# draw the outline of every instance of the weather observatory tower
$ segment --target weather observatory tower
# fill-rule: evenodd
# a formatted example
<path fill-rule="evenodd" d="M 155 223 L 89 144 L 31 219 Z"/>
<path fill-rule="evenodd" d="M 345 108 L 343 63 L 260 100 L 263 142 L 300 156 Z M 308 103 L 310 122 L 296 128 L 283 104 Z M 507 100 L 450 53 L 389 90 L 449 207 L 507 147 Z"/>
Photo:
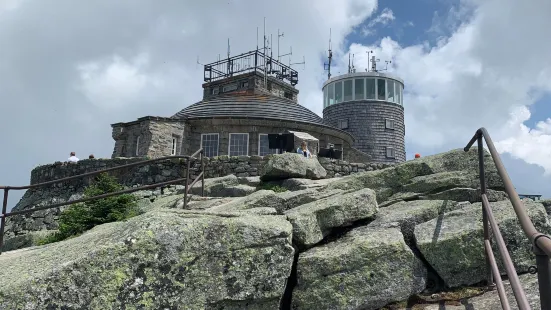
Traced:
<path fill-rule="evenodd" d="M 371 68 L 358 73 L 349 59 L 349 69 L 347 74 L 331 77 L 330 69 L 332 56 L 331 46 L 330 45 L 328 62 L 325 66 L 328 71 L 328 79 L 323 86 L 324 101 L 323 117 L 324 123 L 352 134 L 356 138 L 353 147 L 371 156 L 373 162 L 396 163 L 404 162 L 406 159 L 404 138 L 405 134 L 403 96 L 404 81 L 399 78 L 390 74 L 377 69 L 378 59 L 374 56 L 368 57 Z M 372 50 L 367 53 L 372 54 Z"/>

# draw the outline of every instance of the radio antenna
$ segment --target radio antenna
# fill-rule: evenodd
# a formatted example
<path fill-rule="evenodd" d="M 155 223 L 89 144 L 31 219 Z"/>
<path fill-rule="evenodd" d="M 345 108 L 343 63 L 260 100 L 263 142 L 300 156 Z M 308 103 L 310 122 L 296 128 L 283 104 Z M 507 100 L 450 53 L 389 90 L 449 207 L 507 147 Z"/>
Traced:
<path fill-rule="evenodd" d="M 289 66 L 290 68 L 292 65 L 303 64 L 303 69 L 305 69 L 305 58 L 303 55 L 303 61 L 301 62 L 295 63 L 291 63 L 290 61 Z"/>
<path fill-rule="evenodd" d="M 200 63 L 199 58 L 199 56 L 197 56 L 196 67 L 197 69 L 197 65 L 200 65 L 204 66 L 204 64 Z"/>
<path fill-rule="evenodd" d="M 280 61 L 280 57 L 279 50 L 280 52 L 279 45 L 279 41 L 280 37 L 284 37 L 284 33 L 282 32 L 280 35 L 279 30 L 278 28 L 278 34 L 277 49 L 278 61 Z"/>
<path fill-rule="evenodd" d="M 332 54 L 331 37 L 331 27 L 330 29 L 329 43 L 328 56 L 328 63 L 324 63 L 324 70 L 328 71 L 328 79 L 332 78 L 331 77 L 331 70 Z"/>

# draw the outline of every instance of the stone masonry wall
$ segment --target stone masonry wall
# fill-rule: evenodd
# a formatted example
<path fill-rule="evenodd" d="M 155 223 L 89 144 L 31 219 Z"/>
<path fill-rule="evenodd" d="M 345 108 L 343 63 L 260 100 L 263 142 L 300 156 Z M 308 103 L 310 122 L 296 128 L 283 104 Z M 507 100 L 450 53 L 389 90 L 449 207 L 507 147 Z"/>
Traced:
<path fill-rule="evenodd" d="M 152 184 L 185 177 L 186 160 L 177 159 L 117 170 L 109 173 L 117 177 L 120 183 L 127 187 Z M 36 167 L 31 173 L 31 184 L 36 184 L 48 181 L 137 162 L 145 160 L 144 158 L 118 158 L 108 159 L 81 160 L 76 164 L 57 163 Z M 56 184 L 32 190 L 28 190 L 13 210 L 22 210 L 54 203 L 76 200 L 82 198 L 83 189 L 93 181 L 90 177 Z M 236 157 L 221 156 L 212 158 L 205 158 L 205 178 L 219 177 L 234 174 L 239 177 L 256 176 L 270 157 L 250 156 L 242 156 Z M 56 208 L 8 218 L 6 224 L 6 239 L 25 234 L 32 231 L 57 229 L 57 220 L 63 208 Z M 364 163 L 350 163 L 345 161 L 319 158 L 320 163 L 326 168 L 329 177 L 335 177 L 347 175 L 358 172 L 382 169 L 391 166 L 387 164 Z M 200 164 L 197 160 L 191 167 L 190 178 L 195 178 L 200 172 Z"/>

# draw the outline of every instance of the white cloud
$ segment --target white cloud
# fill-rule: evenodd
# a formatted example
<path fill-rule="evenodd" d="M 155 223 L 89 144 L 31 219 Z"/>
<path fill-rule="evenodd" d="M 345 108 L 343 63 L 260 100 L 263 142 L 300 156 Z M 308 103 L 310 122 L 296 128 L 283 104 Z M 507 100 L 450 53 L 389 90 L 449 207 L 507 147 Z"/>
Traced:
<path fill-rule="evenodd" d="M 551 153 L 541 144 L 550 140 L 548 128 L 549 122 L 539 123 L 537 128 L 530 130 L 522 123 L 530 118 L 527 107 L 533 104 L 544 93 L 551 91 L 551 42 L 543 39 L 546 35 L 544 29 L 551 29 L 551 22 L 544 12 L 551 12 L 551 1 L 534 1 L 528 5 L 519 1 L 463 1 L 464 7 L 454 8 L 448 23 L 449 29 L 456 28 L 452 34 L 440 38 L 436 45 L 401 46 L 390 38 L 383 38 L 377 46 L 352 45 L 350 51 L 356 54 L 356 67 L 367 67 L 366 50 L 373 50 L 381 60 L 392 59 L 391 71 L 405 80 L 406 140 L 418 148 L 448 148 L 464 146 L 479 127 L 485 126 L 499 146 L 499 151 L 508 152 L 530 163 L 538 164 L 551 173 Z M 463 22 L 458 24 L 461 15 Z"/>
<path fill-rule="evenodd" d="M 395 17 L 392 10 L 388 8 L 384 8 L 380 14 L 371 20 L 368 24 L 363 26 L 361 31 L 363 36 L 372 36 L 376 34 L 376 29 L 372 29 L 379 24 L 385 26 L 389 24 L 391 22 L 395 20 Z"/>

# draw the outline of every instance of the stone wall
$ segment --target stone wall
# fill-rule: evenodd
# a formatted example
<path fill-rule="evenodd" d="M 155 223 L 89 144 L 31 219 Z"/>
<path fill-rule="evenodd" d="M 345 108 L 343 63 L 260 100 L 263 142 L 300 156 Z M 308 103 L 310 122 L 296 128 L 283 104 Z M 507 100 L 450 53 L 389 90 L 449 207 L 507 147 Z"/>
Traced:
<path fill-rule="evenodd" d="M 113 171 L 112 175 L 116 176 L 120 183 L 127 187 L 153 184 L 185 177 L 186 160 L 176 159 Z M 142 158 L 117 158 L 115 159 L 104 159 L 82 160 L 75 164 L 56 163 L 37 167 L 31 173 L 31 184 L 36 184 L 48 181 L 137 162 L 146 160 Z M 84 189 L 93 179 L 89 177 L 47 186 L 33 190 L 28 190 L 13 210 L 22 210 L 54 203 L 76 200 L 81 198 Z M 242 156 L 236 157 L 221 156 L 213 158 L 205 158 L 205 178 L 219 177 L 234 174 L 239 177 L 257 176 L 269 157 L 251 156 Z M 56 229 L 58 217 L 63 208 L 53 208 L 24 215 L 7 218 L 6 235 L 7 239 L 34 231 Z M 329 177 L 335 177 L 347 175 L 358 172 L 382 169 L 391 165 L 371 163 L 350 163 L 345 161 L 319 158 L 320 163 L 326 168 Z M 191 178 L 195 178 L 200 172 L 200 163 L 195 160 L 190 172 Z"/>

